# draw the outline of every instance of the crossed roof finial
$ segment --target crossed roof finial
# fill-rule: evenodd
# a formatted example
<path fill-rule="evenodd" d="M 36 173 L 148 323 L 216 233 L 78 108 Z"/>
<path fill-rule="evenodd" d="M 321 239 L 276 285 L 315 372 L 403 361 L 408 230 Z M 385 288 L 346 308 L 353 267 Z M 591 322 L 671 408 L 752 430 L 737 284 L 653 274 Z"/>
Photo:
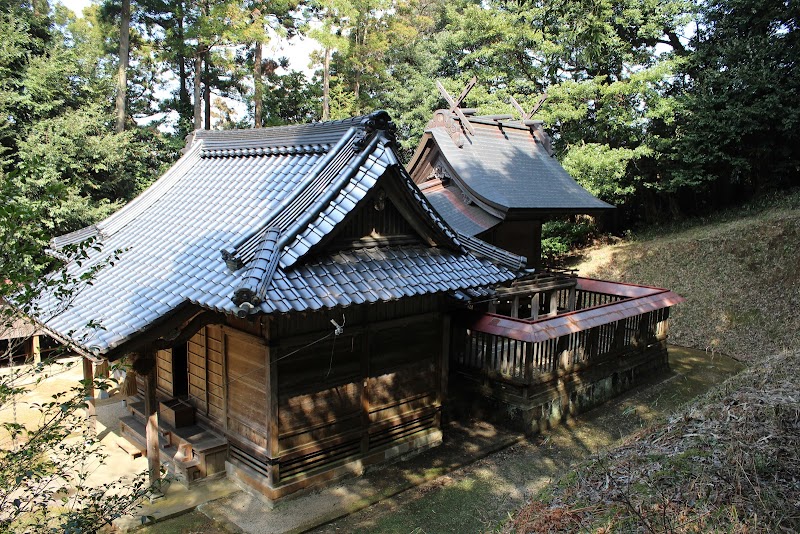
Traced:
<path fill-rule="evenodd" d="M 530 112 L 526 113 L 520 104 L 516 100 L 514 97 L 510 95 L 510 102 L 516 109 L 520 113 L 521 117 L 520 121 L 524 123 L 526 121 L 531 119 L 535 114 L 542 106 L 547 97 L 546 92 L 540 96 L 538 100 Z"/>
<path fill-rule="evenodd" d="M 450 111 L 456 114 L 465 128 L 470 134 L 474 135 L 475 133 L 474 129 L 460 107 L 460 105 L 477 82 L 477 78 L 473 77 L 466 85 L 459 96 L 455 99 L 449 94 L 440 81 L 436 81 L 437 88 L 450 107 Z"/>

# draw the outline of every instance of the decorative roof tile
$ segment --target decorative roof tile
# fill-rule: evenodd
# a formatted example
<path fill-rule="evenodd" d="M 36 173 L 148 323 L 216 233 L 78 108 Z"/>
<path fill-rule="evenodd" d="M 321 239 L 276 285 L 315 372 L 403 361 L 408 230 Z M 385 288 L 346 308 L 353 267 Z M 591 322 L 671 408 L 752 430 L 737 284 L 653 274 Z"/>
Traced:
<path fill-rule="evenodd" d="M 344 121 L 244 131 L 198 132 L 182 158 L 144 193 L 109 218 L 84 231 L 53 241 L 54 248 L 78 241 L 80 236 L 96 236 L 103 249 L 81 264 L 69 263 L 67 272 L 76 278 L 94 267 L 98 269 L 91 284 L 83 285 L 67 304 L 52 295 L 43 297 L 40 320 L 46 327 L 86 351 L 101 354 L 124 349 L 123 345 L 187 302 L 222 313 L 240 313 L 240 304 L 231 299 L 236 289 L 245 289 L 257 297 L 248 300 L 257 312 L 268 313 L 307 310 L 400 298 L 407 295 L 469 290 L 513 279 L 512 271 L 467 252 L 399 164 L 387 135 L 361 125 L 364 117 Z M 440 247 L 413 246 L 316 253 L 310 261 L 304 256 L 335 228 L 388 171 L 402 184 L 428 226 L 435 228 L 444 241 Z M 87 326 L 92 320 L 102 325 L 98 328 Z M 116 254 L 119 258 L 111 265 L 107 260 Z"/>

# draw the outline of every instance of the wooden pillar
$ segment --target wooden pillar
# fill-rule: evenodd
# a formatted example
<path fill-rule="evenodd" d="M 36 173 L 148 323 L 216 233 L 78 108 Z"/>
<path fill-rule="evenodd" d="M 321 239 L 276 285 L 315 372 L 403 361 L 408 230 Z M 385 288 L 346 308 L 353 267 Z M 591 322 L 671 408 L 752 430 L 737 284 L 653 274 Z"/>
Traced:
<path fill-rule="evenodd" d="M 614 334 L 613 345 L 613 349 L 620 349 L 624 347 L 627 343 L 626 336 L 626 323 L 627 319 L 621 319 L 616 322 L 616 326 Z"/>
<path fill-rule="evenodd" d="M 534 293 L 531 297 L 531 306 L 530 319 L 534 320 L 538 319 L 539 311 L 539 293 Z"/>
<path fill-rule="evenodd" d="M 497 307 L 497 301 L 495 300 L 491 300 L 488 305 L 488 312 L 491 313 L 496 313 Z"/>
<path fill-rule="evenodd" d="M 525 387 L 523 395 L 526 400 L 529 397 L 530 387 L 533 381 L 533 370 L 534 348 L 535 347 L 533 342 L 525 342 L 523 346 L 525 352 L 524 369 L 524 379 Z"/>
<path fill-rule="evenodd" d="M 276 346 L 268 345 L 267 352 L 267 361 L 269 362 L 266 368 L 267 396 L 267 427 L 268 431 L 267 440 L 267 455 L 270 460 L 277 457 L 279 453 L 279 409 L 278 386 L 278 372 L 277 361 L 279 358 L 279 352 Z M 280 467 L 277 463 L 268 465 L 268 486 L 275 487 L 280 481 Z"/>
<path fill-rule="evenodd" d="M 442 318 L 442 351 L 440 361 L 440 384 L 438 398 L 440 409 L 443 412 L 447 397 L 449 374 L 449 366 L 451 347 L 451 318 L 449 314 L 445 313 Z"/>
<path fill-rule="evenodd" d="M 144 413 L 146 420 L 146 451 L 148 462 L 148 475 L 151 488 L 158 491 L 160 484 L 160 456 L 158 430 L 158 409 L 156 395 L 157 375 L 156 356 L 154 350 L 148 350 L 139 356 L 140 361 L 137 366 L 137 372 L 144 372 Z"/>
<path fill-rule="evenodd" d="M 514 318 L 518 318 L 519 316 L 519 296 L 514 296 L 512 302 L 511 317 Z"/>
<path fill-rule="evenodd" d="M 669 332 L 669 314 L 670 308 L 665 308 L 662 312 L 661 316 L 661 320 L 656 324 L 656 339 L 660 341 L 664 341 L 667 339 Z"/>
<path fill-rule="evenodd" d="M 566 370 L 572 367 L 570 360 L 571 353 L 569 349 L 569 342 L 570 334 L 559 336 L 557 343 L 557 364 L 555 370 L 559 368 Z"/>
<path fill-rule="evenodd" d="M 568 311 L 575 311 L 576 309 L 577 291 L 576 286 L 572 286 L 569 290 L 568 305 Z"/>
<path fill-rule="evenodd" d="M 640 315 L 639 327 L 637 335 L 637 343 L 639 347 L 643 349 L 647 347 L 651 338 L 650 321 L 651 316 L 651 312 L 647 312 Z"/>
<path fill-rule="evenodd" d="M 557 315 L 558 311 L 558 291 L 554 291 L 547 292 L 548 302 L 548 316 L 552 317 Z"/>
<path fill-rule="evenodd" d="M 361 373 L 361 385 L 360 389 L 361 407 L 361 429 L 362 433 L 361 444 L 361 452 L 365 454 L 369 451 L 369 431 L 370 421 L 369 417 L 370 409 L 369 395 L 370 395 L 369 387 L 370 369 L 370 350 L 371 332 L 369 326 L 364 330 L 363 337 L 360 363 Z"/>
<path fill-rule="evenodd" d="M 84 392 L 84 399 L 86 403 L 86 410 L 87 428 L 91 434 L 96 434 L 96 414 L 93 378 L 94 380 L 92 361 L 86 357 L 82 357 L 83 370 Z"/>
<path fill-rule="evenodd" d="M 34 365 L 41 363 L 41 357 L 40 340 L 38 335 L 33 335 L 31 339 L 31 353 L 33 360 Z"/>
<path fill-rule="evenodd" d="M 104 379 L 104 381 L 107 385 L 107 380 L 109 377 L 109 361 L 104 359 L 94 367 L 96 368 L 94 370 L 95 377 Z M 107 387 L 100 388 L 97 398 L 102 399 L 108 398 L 108 394 Z"/>
<path fill-rule="evenodd" d="M 599 343 L 600 327 L 597 326 L 590 329 L 588 334 L 586 337 L 587 342 L 587 346 L 585 349 L 585 353 L 588 359 L 596 358 L 599 354 Z"/>

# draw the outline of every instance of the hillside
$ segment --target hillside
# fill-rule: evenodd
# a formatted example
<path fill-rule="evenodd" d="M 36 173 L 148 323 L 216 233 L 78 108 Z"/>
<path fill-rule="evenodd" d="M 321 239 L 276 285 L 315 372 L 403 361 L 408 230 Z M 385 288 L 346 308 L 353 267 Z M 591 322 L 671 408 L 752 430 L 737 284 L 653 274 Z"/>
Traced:
<path fill-rule="evenodd" d="M 646 430 L 618 448 L 596 456 L 534 498 L 506 526 L 507 532 L 795 532 L 800 529 L 800 374 L 800 193 L 790 195 L 673 228 L 661 228 L 620 243 L 587 251 L 578 263 L 582 274 L 669 287 L 688 298 L 675 312 L 671 328 L 671 342 L 727 353 L 748 362 L 749 368 L 677 412 L 667 421 Z"/>
<path fill-rule="evenodd" d="M 585 251 L 573 266 L 584 276 L 665 287 L 686 297 L 686 303 L 673 309 L 670 342 L 704 350 L 720 351 L 753 365 L 766 356 L 800 345 L 800 199 L 800 190 L 790 194 L 719 214 L 709 219 L 696 219 L 671 227 L 654 229 L 614 245 L 593 248 Z"/>

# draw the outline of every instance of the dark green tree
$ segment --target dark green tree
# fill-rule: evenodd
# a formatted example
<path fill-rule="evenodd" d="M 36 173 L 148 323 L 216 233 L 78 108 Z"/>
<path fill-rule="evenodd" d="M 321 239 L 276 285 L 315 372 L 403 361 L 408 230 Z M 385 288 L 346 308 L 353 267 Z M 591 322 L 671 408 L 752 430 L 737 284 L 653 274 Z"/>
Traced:
<path fill-rule="evenodd" d="M 708 192 L 709 203 L 723 204 L 766 188 L 791 186 L 800 183 L 800 78 L 797 74 L 800 63 L 800 4 L 787 0 L 710 0 L 703 5 L 698 32 L 692 43 L 694 51 L 687 62 L 684 74 L 687 80 L 685 110 L 681 115 L 675 156 L 679 164 L 670 185 L 676 189 Z"/>

